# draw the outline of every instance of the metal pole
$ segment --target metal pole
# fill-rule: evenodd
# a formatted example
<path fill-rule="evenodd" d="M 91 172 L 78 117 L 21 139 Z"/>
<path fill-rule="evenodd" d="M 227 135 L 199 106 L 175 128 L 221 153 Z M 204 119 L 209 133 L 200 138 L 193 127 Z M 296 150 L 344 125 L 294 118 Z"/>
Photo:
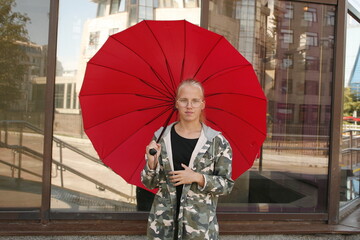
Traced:
<path fill-rule="evenodd" d="M 20 133 L 19 140 L 19 146 L 21 147 L 19 147 L 18 166 L 19 167 L 18 170 L 18 179 L 22 178 L 21 177 L 22 161 L 22 148 L 23 144 L 22 146 L 23 140 L 23 123 L 20 123 L 20 128 L 19 135 Z"/>
<path fill-rule="evenodd" d="M 62 166 L 60 166 L 60 175 L 61 183 L 61 187 L 64 187 L 63 172 L 64 170 Z M 62 149 L 63 148 L 62 145 L 63 145 L 60 141 L 59 145 L 60 159 L 60 163 L 63 164 L 63 160 Z"/>

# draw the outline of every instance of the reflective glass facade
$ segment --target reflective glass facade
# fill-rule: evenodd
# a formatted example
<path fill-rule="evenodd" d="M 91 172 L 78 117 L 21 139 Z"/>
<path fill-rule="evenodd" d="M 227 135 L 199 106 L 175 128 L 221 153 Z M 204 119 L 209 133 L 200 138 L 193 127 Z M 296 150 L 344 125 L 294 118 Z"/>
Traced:
<path fill-rule="evenodd" d="M 347 36 L 346 49 L 345 74 L 344 88 L 343 113 L 342 155 L 340 163 L 340 174 L 341 178 L 340 185 L 340 206 L 345 206 L 349 203 L 359 198 L 360 188 L 359 182 L 360 180 L 360 163 L 358 147 L 359 132 L 360 110 L 359 105 L 360 97 L 360 38 L 360 23 L 348 14 L 347 17 L 347 27 L 346 38 Z"/>
<path fill-rule="evenodd" d="M 109 36 L 124 30 L 145 19 L 156 20 L 177 20 L 184 19 L 222 35 L 252 64 L 268 100 L 267 115 L 267 138 L 252 168 L 237 179 L 233 192 L 229 196 L 220 197 L 218 211 L 224 219 L 241 218 L 242 214 L 298 214 L 297 218 L 306 218 L 311 215 L 313 219 L 327 220 L 327 213 L 334 208 L 331 204 L 331 176 L 338 176 L 340 207 L 359 199 L 359 162 L 357 152 L 358 123 L 354 118 L 360 117 L 357 108 L 357 73 L 360 59 L 358 38 L 346 43 L 344 84 L 344 126 L 338 130 L 342 139 L 332 139 L 334 119 L 333 112 L 342 104 L 335 101 L 335 94 L 343 90 L 334 88 L 336 81 L 342 81 L 342 77 L 336 77 L 337 9 L 336 1 L 329 0 L 327 4 L 318 1 L 242 0 L 183 0 L 56 0 L 50 1 L 0 0 L 2 35 L 0 41 L 0 181 L 0 218 L 6 218 L 9 210 L 17 212 L 32 210 L 45 213 L 47 220 L 62 218 L 71 219 L 86 218 L 111 219 L 131 213 L 134 218 L 145 220 L 153 195 L 129 184 L 102 163 L 83 130 L 81 111 L 78 96 L 84 76 L 87 61 L 99 50 Z M 348 39 L 359 34 L 360 23 L 349 15 L 347 29 Z M 58 12 L 57 36 L 53 35 L 53 43 L 48 40 L 48 29 L 56 30 L 56 22 L 51 23 L 51 17 Z M 55 102 L 46 113 L 46 93 Z M 52 145 L 46 145 L 43 138 L 47 133 L 53 136 Z M 56 56 L 49 58 L 49 47 L 57 46 Z M 332 149 L 336 141 L 340 142 L 341 150 Z M 55 67 L 53 80 L 48 72 L 51 67 Z M 44 149 L 51 153 L 51 157 L 44 157 Z M 59 11 L 51 7 L 49 2 L 59 6 Z M 50 177 L 43 176 L 43 170 L 51 173 Z M 26 218 L 35 219 L 40 217 L 29 214 Z M 53 91 L 49 91 L 48 85 L 53 83 Z M 56 58 L 56 65 L 47 63 Z M 52 127 L 46 129 L 45 125 L 50 122 Z M 340 155 L 334 160 L 334 151 Z"/>
<path fill-rule="evenodd" d="M 253 64 L 268 99 L 268 109 L 267 120 L 268 136 L 264 144 L 261 158 L 254 164 L 253 168 L 241 177 L 237 182 L 238 188 L 232 193 L 230 198 L 225 198 L 224 202 L 230 202 L 232 206 L 230 210 L 257 212 L 325 212 L 327 205 L 327 178 L 329 155 L 331 97 L 333 73 L 334 25 L 335 8 L 318 4 L 298 3 L 283 1 L 262 2 L 258 1 L 239 1 L 235 4 L 231 1 L 210 1 L 209 29 L 225 35 L 242 54 Z M 228 204 L 224 204 L 225 209 Z"/>
<path fill-rule="evenodd" d="M 24 0 L 22 1 L 1 1 L 0 8 L 1 19 L 0 24 L 1 28 L 0 39 L 0 142 L 0 209 L 32 209 L 41 207 L 42 185 L 44 130 L 44 107 L 47 64 L 48 27 L 49 1 L 38 1 L 34 3 Z"/>

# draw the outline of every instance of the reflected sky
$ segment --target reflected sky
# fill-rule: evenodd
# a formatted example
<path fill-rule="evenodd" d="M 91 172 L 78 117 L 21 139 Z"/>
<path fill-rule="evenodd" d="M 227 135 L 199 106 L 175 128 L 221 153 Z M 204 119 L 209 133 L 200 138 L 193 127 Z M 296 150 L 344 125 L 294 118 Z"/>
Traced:
<path fill-rule="evenodd" d="M 349 82 L 351 73 L 353 69 L 358 51 L 360 50 L 360 24 L 353 19 L 349 14 L 348 16 L 348 21 L 346 37 L 346 49 L 345 70 L 345 78 L 344 85 L 347 86 Z"/>
<path fill-rule="evenodd" d="M 65 70 L 73 70 L 77 68 L 78 60 L 80 53 L 80 47 L 82 31 L 85 21 L 96 17 L 97 4 L 90 0 L 60 0 L 59 13 L 58 40 L 58 59 L 62 64 Z M 47 45 L 48 39 L 49 18 L 50 0 L 16 0 L 16 6 L 13 11 L 16 12 L 26 13 L 31 20 L 27 25 L 30 41 L 39 45 Z"/>
<path fill-rule="evenodd" d="M 97 4 L 92 1 L 88 0 L 60 0 L 59 13 L 58 43 L 57 55 L 59 60 L 64 68 L 64 70 L 73 70 L 77 69 L 79 56 L 80 56 L 80 48 L 83 29 L 85 21 L 96 17 Z"/>
<path fill-rule="evenodd" d="M 18 12 L 25 13 L 32 20 L 27 24 L 27 28 L 30 39 L 30 41 L 39 45 L 47 45 L 48 39 L 48 33 L 49 11 L 49 2 L 51 1 L 45 0 L 35 0 L 31 1 L 27 0 L 16 0 L 16 6 L 13 10 L 13 12 Z"/>

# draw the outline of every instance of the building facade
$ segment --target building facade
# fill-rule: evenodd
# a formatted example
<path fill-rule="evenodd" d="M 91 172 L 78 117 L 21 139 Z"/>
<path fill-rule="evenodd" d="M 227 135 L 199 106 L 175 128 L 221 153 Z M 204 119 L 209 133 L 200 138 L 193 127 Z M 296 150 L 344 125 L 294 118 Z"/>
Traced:
<path fill-rule="evenodd" d="M 267 136 L 260 154 L 253 167 L 236 180 L 234 189 L 231 194 L 220 198 L 218 208 L 221 232 L 225 233 L 229 226 L 251 221 L 250 225 L 243 226 L 237 233 L 246 232 L 265 221 L 283 223 L 312 223 L 324 227 L 335 224 L 359 205 L 360 156 L 357 152 L 359 139 L 357 126 L 342 122 L 344 90 L 347 86 L 345 69 L 351 69 L 351 79 L 355 78 L 360 69 L 358 56 L 355 61 L 348 61 L 349 45 L 345 39 L 351 39 L 351 48 L 360 49 L 358 30 L 347 34 L 347 29 L 360 29 L 360 8 L 356 1 L 324 0 L 287 0 L 81 0 L 77 1 L 65 0 L 39 1 L 35 4 L 24 0 L 1 1 L 2 26 L 8 26 L 0 43 L 3 50 L 0 63 L 0 79 L 4 97 L 0 102 L 0 219 L 20 224 L 7 226 L 9 231 L 15 233 L 31 227 L 48 232 L 76 232 L 95 224 L 102 234 L 143 234 L 146 230 L 146 221 L 149 208 L 152 202 L 152 194 L 144 192 L 127 183 L 102 163 L 83 130 L 81 114 L 78 98 L 87 63 L 101 47 L 110 35 L 120 32 L 143 20 L 185 20 L 222 35 L 252 64 L 268 101 L 267 112 Z M 300 226 L 298 230 L 306 232 L 306 226 Z M 79 230 L 72 227 L 75 220 Z M 109 221 L 117 227 L 108 227 Z M 18 21 L 5 20 L 13 18 Z"/>

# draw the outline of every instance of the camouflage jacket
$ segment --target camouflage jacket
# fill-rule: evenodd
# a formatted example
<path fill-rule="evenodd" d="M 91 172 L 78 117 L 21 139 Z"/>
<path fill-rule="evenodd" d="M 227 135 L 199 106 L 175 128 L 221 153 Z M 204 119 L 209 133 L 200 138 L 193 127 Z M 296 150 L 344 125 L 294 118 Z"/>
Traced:
<path fill-rule="evenodd" d="M 218 239 L 218 235 L 219 229 L 216 217 L 216 209 L 218 196 L 228 194 L 231 192 L 234 182 L 231 178 L 231 172 L 232 150 L 227 140 L 218 132 L 203 124 L 202 132 L 193 152 L 190 160 L 189 167 L 194 171 L 203 174 L 206 183 L 201 187 L 196 183 L 183 185 L 182 195 L 180 201 L 180 209 L 178 219 L 178 239 Z M 144 185 L 150 189 L 159 188 L 154 200 L 148 219 L 148 238 L 157 240 L 174 239 L 174 218 L 176 214 L 176 187 L 168 180 L 168 172 L 173 171 L 173 166 L 170 136 L 171 124 L 167 128 L 160 143 L 162 148 L 159 158 L 159 163 L 154 171 L 149 169 L 147 163 L 141 174 L 141 178 Z M 155 134 L 155 139 L 159 136 L 162 129 L 159 129 Z"/>

